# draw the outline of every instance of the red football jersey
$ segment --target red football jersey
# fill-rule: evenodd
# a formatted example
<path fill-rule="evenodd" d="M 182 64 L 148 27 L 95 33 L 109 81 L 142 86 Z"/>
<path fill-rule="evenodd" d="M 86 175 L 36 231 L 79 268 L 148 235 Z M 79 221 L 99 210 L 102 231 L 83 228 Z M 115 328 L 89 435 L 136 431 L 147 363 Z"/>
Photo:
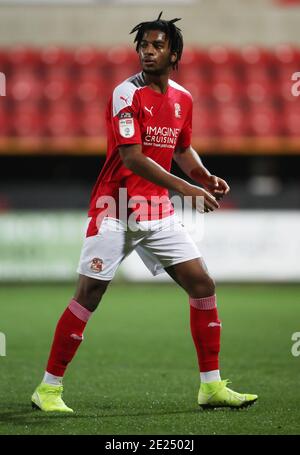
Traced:
<path fill-rule="evenodd" d="M 145 84 L 143 74 L 139 73 L 125 81 L 116 87 L 108 103 L 106 112 L 107 134 L 107 157 L 92 193 L 89 212 L 89 216 L 95 217 L 104 210 L 103 198 L 108 197 L 114 198 L 117 210 L 115 217 L 119 218 L 119 207 L 120 189 L 126 189 L 127 201 L 131 200 L 130 208 L 126 212 L 139 211 L 137 221 L 144 220 L 158 219 L 172 214 L 174 210 L 169 197 L 168 190 L 153 183 L 135 174 L 124 166 L 118 150 L 119 146 L 130 144 L 142 144 L 142 153 L 170 172 L 173 153 L 176 146 L 188 147 L 191 143 L 192 121 L 192 98 L 189 92 L 173 81 L 169 80 L 167 90 L 165 94 L 158 93 Z M 124 198 L 121 202 L 124 206 Z"/>

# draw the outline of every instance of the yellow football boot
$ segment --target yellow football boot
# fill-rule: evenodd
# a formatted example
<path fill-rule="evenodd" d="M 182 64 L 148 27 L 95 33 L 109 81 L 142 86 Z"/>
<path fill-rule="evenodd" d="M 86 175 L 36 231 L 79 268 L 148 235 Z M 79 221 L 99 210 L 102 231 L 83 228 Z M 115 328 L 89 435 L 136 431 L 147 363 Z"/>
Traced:
<path fill-rule="evenodd" d="M 58 386 L 44 383 L 41 383 L 36 389 L 33 394 L 31 399 L 32 403 L 32 407 L 35 409 L 41 410 L 45 412 L 60 412 L 73 413 L 74 411 L 66 405 L 62 399 L 63 387 L 62 385 Z"/>

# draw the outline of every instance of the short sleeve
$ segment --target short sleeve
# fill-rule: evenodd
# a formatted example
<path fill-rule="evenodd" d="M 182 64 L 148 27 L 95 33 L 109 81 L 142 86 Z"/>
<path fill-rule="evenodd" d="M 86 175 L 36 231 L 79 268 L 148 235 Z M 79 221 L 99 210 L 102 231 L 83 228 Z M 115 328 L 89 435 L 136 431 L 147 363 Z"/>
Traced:
<path fill-rule="evenodd" d="M 137 144 L 142 143 L 141 136 L 140 126 L 138 118 L 139 118 L 139 102 L 137 94 L 138 89 L 131 82 L 125 82 L 116 88 L 113 93 L 112 102 L 112 123 L 113 132 L 117 146 L 129 144 Z"/>
<path fill-rule="evenodd" d="M 191 145 L 192 129 L 193 106 L 193 104 L 192 100 L 190 100 L 188 112 L 187 113 L 185 122 L 181 131 L 178 139 L 177 146 L 184 148 L 186 148 L 190 146 Z"/>

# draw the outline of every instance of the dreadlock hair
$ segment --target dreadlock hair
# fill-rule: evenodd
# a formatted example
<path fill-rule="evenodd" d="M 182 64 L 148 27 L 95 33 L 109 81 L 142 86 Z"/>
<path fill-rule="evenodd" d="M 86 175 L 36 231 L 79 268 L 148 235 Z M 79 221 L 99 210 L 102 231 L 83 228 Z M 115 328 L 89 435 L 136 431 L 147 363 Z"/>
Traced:
<path fill-rule="evenodd" d="M 161 11 L 157 19 L 153 21 L 143 22 L 137 25 L 131 30 L 130 34 L 137 32 L 134 41 L 136 44 L 136 51 L 138 52 L 144 33 L 149 30 L 159 30 L 165 33 L 167 38 L 169 39 L 169 46 L 172 53 L 177 53 L 177 58 L 176 62 L 172 63 L 173 69 L 178 69 L 178 63 L 181 59 L 183 48 L 183 37 L 181 31 L 175 24 L 178 21 L 182 19 L 176 18 L 168 21 L 166 20 L 161 20 L 162 13 Z"/>

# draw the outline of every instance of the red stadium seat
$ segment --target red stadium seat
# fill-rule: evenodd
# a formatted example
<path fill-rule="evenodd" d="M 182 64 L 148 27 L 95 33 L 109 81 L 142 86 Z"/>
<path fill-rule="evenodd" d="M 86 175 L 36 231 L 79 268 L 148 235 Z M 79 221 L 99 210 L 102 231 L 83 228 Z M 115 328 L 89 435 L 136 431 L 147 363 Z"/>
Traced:
<path fill-rule="evenodd" d="M 4 102 L 0 101 L 0 136 L 14 135 L 20 137 L 39 137 L 44 134 L 54 137 L 89 136 L 96 137 L 105 135 L 105 107 L 108 99 L 116 85 L 140 70 L 137 53 L 131 48 L 126 46 L 114 46 L 107 50 L 102 50 L 92 46 L 80 46 L 73 50 L 57 46 L 50 46 L 40 50 L 24 46 L 17 46 L 9 50 L 0 48 L 0 70 L 7 74 L 7 95 Z M 173 72 L 171 77 L 191 92 L 194 102 L 193 134 L 197 137 L 239 137 L 251 135 L 261 137 L 284 135 L 294 137 L 299 136 L 299 98 L 292 95 L 292 73 L 300 71 L 300 48 L 289 44 L 275 46 L 272 52 L 268 49 L 255 45 L 245 46 L 239 51 L 223 45 L 212 46 L 206 49 L 186 45 L 178 72 Z"/>
<path fill-rule="evenodd" d="M 7 69 L 9 60 L 8 56 L 9 54 L 9 52 L 4 49 L 1 49 L 0 47 L 0 71 L 4 73 L 5 74 L 7 73 Z"/>
<path fill-rule="evenodd" d="M 71 51 L 58 46 L 49 46 L 44 48 L 43 48 L 41 52 L 41 61 L 42 61 L 44 65 L 49 66 L 68 65 L 72 63 L 73 59 L 73 54 Z"/>
<path fill-rule="evenodd" d="M 131 48 L 127 46 L 119 45 L 114 46 L 110 47 L 106 54 L 107 60 L 108 63 L 112 65 L 136 65 L 138 61 L 138 56 L 136 52 Z"/>
<path fill-rule="evenodd" d="M 41 78 L 36 75 L 32 73 L 27 73 L 18 73 L 12 77 L 7 85 L 7 96 L 12 100 L 16 102 L 33 101 L 37 101 L 41 99 L 43 92 L 43 86 Z"/>
<path fill-rule="evenodd" d="M 11 69 L 11 74 L 14 74 L 19 71 L 22 72 L 38 72 L 41 68 L 41 63 L 39 50 L 23 46 L 17 46 L 10 49 L 7 55 L 8 64 L 10 65 Z"/>
<path fill-rule="evenodd" d="M 179 72 L 173 72 L 171 75 L 171 79 L 175 80 L 175 81 L 184 86 L 188 83 L 200 83 L 207 82 L 208 78 L 203 74 L 197 66 L 193 66 L 193 67 L 188 69 L 183 67 L 179 68 Z"/>
<path fill-rule="evenodd" d="M 220 82 L 225 83 L 236 83 L 240 82 L 241 78 L 241 75 L 237 68 L 236 68 L 232 66 L 219 66 L 215 65 L 212 69 L 212 80 L 216 83 Z"/>
<path fill-rule="evenodd" d="M 79 46 L 74 52 L 73 56 L 74 62 L 77 66 L 85 68 L 86 67 L 93 67 L 98 66 L 101 62 L 101 57 L 100 59 L 101 52 L 96 48 L 92 46 Z"/>
<path fill-rule="evenodd" d="M 273 64 L 274 58 L 272 53 L 268 50 L 258 46 L 254 45 L 248 45 L 241 48 L 240 52 L 241 60 L 243 65 L 252 66 L 256 66 L 260 67 L 264 66 L 269 67 Z"/>
<path fill-rule="evenodd" d="M 41 52 L 41 56 L 40 56 L 43 67 L 44 73 L 49 76 L 52 73 L 58 76 L 64 74 L 69 77 L 72 77 L 73 59 L 73 53 L 69 50 L 67 50 L 57 46 L 50 46 L 45 48 Z"/>
<path fill-rule="evenodd" d="M 139 72 L 139 68 L 138 67 L 134 65 L 130 66 L 116 64 L 111 67 L 110 80 L 110 90 L 131 76 Z"/>
<path fill-rule="evenodd" d="M 55 101 L 50 101 L 50 100 L 46 103 L 43 104 L 43 111 L 47 113 L 47 112 L 62 111 L 66 111 L 73 110 L 75 114 L 77 110 L 77 106 L 72 97 L 71 99 L 65 98 L 67 99 L 62 99 Z"/>
<path fill-rule="evenodd" d="M 0 107 L 0 137 L 5 137 L 10 135 L 11 131 L 11 121 L 10 123 L 11 117 L 9 113 L 8 113 L 6 109 Z"/>
<path fill-rule="evenodd" d="M 201 80 L 197 83 L 196 81 L 185 82 L 187 83 L 183 84 L 186 90 L 188 90 L 191 94 L 193 98 L 194 102 L 195 102 L 199 101 L 204 103 L 208 102 L 211 97 L 211 85 L 207 82 Z"/>
<path fill-rule="evenodd" d="M 239 55 L 236 50 L 230 48 L 222 45 L 214 45 L 209 48 L 207 52 L 208 57 L 208 61 L 209 63 L 214 65 L 215 66 L 229 66 L 234 67 L 238 62 L 239 64 L 240 59 Z"/>
<path fill-rule="evenodd" d="M 254 81 L 246 83 L 245 87 L 245 91 L 246 99 L 251 103 L 260 103 L 265 102 L 269 103 L 277 97 L 278 93 L 278 89 L 277 85 L 275 85 L 273 81 L 269 80 L 270 81 L 260 81 L 254 82 Z"/>
<path fill-rule="evenodd" d="M 296 104 L 294 104 L 290 106 L 286 106 L 283 112 L 284 113 L 283 118 L 283 120 L 285 132 L 288 136 L 300 137 L 300 105 L 295 103 Z"/>
<path fill-rule="evenodd" d="M 215 113 L 211 110 L 205 108 L 200 104 L 196 103 L 194 106 L 193 117 L 193 135 L 197 137 L 212 137 L 216 135 L 216 128 L 217 128 L 216 124 Z"/>
<path fill-rule="evenodd" d="M 25 107 L 21 106 L 16 108 L 13 113 L 11 117 L 11 128 L 13 136 L 24 137 L 40 137 L 44 134 L 43 121 L 43 116 L 39 109 L 37 108 L 25 106 Z"/>
<path fill-rule="evenodd" d="M 269 107 L 260 106 L 254 108 L 249 112 L 248 117 L 250 132 L 251 135 L 260 137 L 281 136 L 283 133 L 282 122 L 281 115 L 274 110 Z"/>
<path fill-rule="evenodd" d="M 172 79 L 181 81 L 179 83 L 183 84 L 189 82 L 195 82 L 199 80 L 207 79 L 208 62 L 207 53 L 197 50 L 192 47 L 186 47 L 182 56 L 179 66 L 178 71 L 173 72 L 171 76 Z"/>
<path fill-rule="evenodd" d="M 107 60 L 106 52 L 102 51 L 91 46 L 81 46 L 75 50 L 73 58 L 74 58 L 74 71 L 76 75 L 77 73 L 79 78 L 104 77 L 108 75 L 109 69 L 108 65 Z"/>
<path fill-rule="evenodd" d="M 105 119 L 105 110 L 99 108 L 99 106 L 95 107 L 84 109 L 81 114 L 80 120 L 81 134 L 85 136 L 89 136 L 91 137 L 98 136 L 102 136 L 106 134 Z"/>
<path fill-rule="evenodd" d="M 105 103 L 109 95 L 108 85 L 107 85 L 106 81 L 100 77 L 81 77 L 77 82 L 75 88 L 74 94 L 79 101 L 83 103 L 92 103 L 96 100 L 99 104 Z"/>
<path fill-rule="evenodd" d="M 196 51 L 197 57 L 197 61 L 200 68 L 205 68 L 206 66 L 208 67 L 211 63 L 211 62 L 208 56 L 207 49 L 197 47 Z"/>
<path fill-rule="evenodd" d="M 197 66 L 199 62 L 199 57 L 200 51 L 196 48 L 187 45 L 186 47 L 185 45 L 184 51 L 181 58 L 180 65 L 185 66 L 183 67 Z"/>
<path fill-rule="evenodd" d="M 126 46 L 114 46 L 109 49 L 106 56 L 108 64 L 110 68 L 110 72 L 109 72 L 112 85 L 114 86 L 122 82 L 134 74 L 140 71 L 138 56 L 136 52 Z"/>
<path fill-rule="evenodd" d="M 298 63 L 296 63 L 292 62 L 294 63 L 278 65 L 277 70 L 278 77 L 281 82 L 288 81 L 286 80 L 291 80 L 291 77 L 293 73 L 298 72 L 300 71 L 300 62 Z"/>
<path fill-rule="evenodd" d="M 245 65 L 243 69 L 244 78 L 248 83 L 252 82 L 259 83 L 266 83 L 273 80 L 272 74 L 269 68 L 265 66 L 255 65 L 254 66 L 250 65 Z"/>
<path fill-rule="evenodd" d="M 292 104 L 295 103 L 299 103 L 299 97 L 294 97 L 292 91 L 292 87 L 295 82 L 291 80 L 290 76 L 288 79 L 280 81 L 277 87 L 278 92 L 279 96 L 281 96 L 284 102 L 288 102 Z"/>
<path fill-rule="evenodd" d="M 78 136 L 79 130 L 79 120 L 77 115 L 70 109 L 58 109 L 52 108 L 54 109 L 47 112 L 45 123 L 46 133 L 47 136 L 56 137 L 74 137 Z"/>
<path fill-rule="evenodd" d="M 212 96 L 216 102 L 222 103 L 226 103 L 235 101 L 240 100 L 244 92 L 244 89 L 241 83 L 233 81 L 231 82 L 227 81 L 223 82 L 219 81 L 217 82 L 212 82 Z"/>
<path fill-rule="evenodd" d="M 284 65 L 289 65 L 294 64 L 298 65 L 300 62 L 300 50 L 294 46 L 289 44 L 281 44 L 274 47 L 274 57 L 275 61 L 279 66 Z"/>
<path fill-rule="evenodd" d="M 248 135 L 246 118 L 241 109 L 234 107 L 229 106 L 227 107 L 222 107 L 218 108 L 216 115 L 217 116 L 218 132 L 219 135 L 227 137 L 240 137 Z"/>
<path fill-rule="evenodd" d="M 65 75 L 56 75 L 51 74 L 46 77 L 44 81 L 43 88 L 43 95 L 47 101 L 53 102 L 54 101 L 69 100 L 73 96 L 74 90 L 74 82 L 69 78 Z"/>

